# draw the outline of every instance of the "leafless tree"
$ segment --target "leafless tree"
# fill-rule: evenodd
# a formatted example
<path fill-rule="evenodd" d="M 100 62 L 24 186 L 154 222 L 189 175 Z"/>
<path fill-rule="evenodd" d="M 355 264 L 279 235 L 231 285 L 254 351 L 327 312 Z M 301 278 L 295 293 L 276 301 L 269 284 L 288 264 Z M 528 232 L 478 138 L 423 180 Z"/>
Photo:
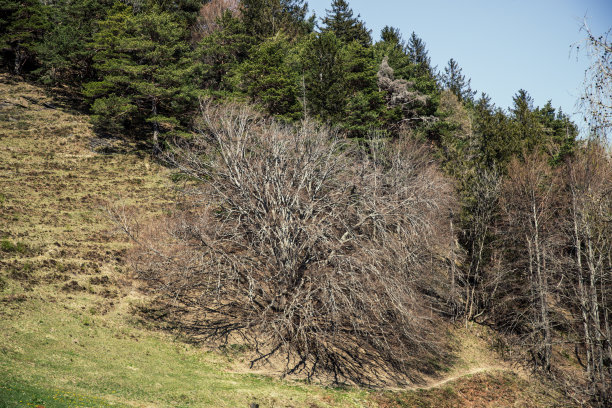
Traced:
<path fill-rule="evenodd" d="M 207 36 L 220 29 L 218 22 L 218 19 L 222 17 L 223 13 L 229 10 L 235 15 L 239 12 L 240 3 L 239 0 L 210 0 L 201 6 L 196 22 L 193 29 L 192 37 L 195 43 L 203 37 Z"/>
<path fill-rule="evenodd" d="M 610 137 L 612 126 L 612 45 L 609 41 L 609 36 L 612 29 L 599 36 L 592 32 L 585 20 L 580 30 L 585 32 L 586 37 L 583 43 L 574 45 L 578 52 L 582 46 L 591 62 L 585 73 L 584 90 L 580 100 L 581 107 L 590 132 L 600 138 L 605 139 Z"/>
<path fill-rule="evenodd" d="M 509 164 L 507 177 L 502 190 L 501 205 L 503 212 L 502 228 L 504 257 L 502 287 L 492 306 L 498 323 L 507 328 L 510 333 L 517 335 L 528 352 L 535 368 L 548 372 L 551 368 L 553 326 L 551 306 L 553 279 L 559 274 L 558 255 L 563 244 L 560 226 L 559 182 L 557 173 L 542 156 L 536 152 L 525 155 L 523 160 L 515 159 Z"/>
<path fill-rule="evenodd" d="M 572 283 L 578 318 L 582 331 L 581 342 L 585 369 L 591 385 L 588 391 L 598 406 L 612 406 L 612 334 L 609 321 L 612 308 L 612 210 L 612 161 L 609 144 L 612 127 L 612 46 L 609 41 L 610 30 L 601 35 L 593 34 L 585 19 L 580 30 L 587 34 L 584 43 L 574 45 L 577 52 L 582 48 L 590 60 L 590 65 L 585 72 L 584 89 L 580 103 L 587 127 L 588 137 L 585 143 L 567 165 L 565 185 L 569 193 L 569 210 L 568 229 L 573 249 L 573 262 L 567 273 Z"/>
<path fill-rule="evenodd" d="M 501 174 L 495 169 L 481 167 L 475 169 L 474 174 L 469 181 L 469 220 L 464 232 L 464 239 L 467 246 L 468 260 L 462 279 L 462 285 L 465 291 L 464 303 L 465 305 L 464 314 L 466 322 L 477 318 L 488 309 L 489 300 L 496 297 L 499 284 L 497 275 L 486 276 L 486 265 L 489 257 L 484 253 L 491 252 L 491 237 L 498 209 L 498 204 L 501 187 Z"/>
<path fill-rule="evenodd" d="M 601 406 L 606 406 L 612 396 L 612 334 L 610 318 L 612 306 L 612 160 L 609 153 L 601 141 L 591 139 L 568 163 L 566 175 L 566 183 L 570 199 L 568 225 L 573 246 L 573 265 L 568 271 L 568 276 L 572 285 L 574 299 L 577 299 L 578 320 L 582 326 L 581 342 L 584 352 L 584 364 L 591 386 L 591 393 Z"/>
<path fill-rule="evenodd" d="M 393 68 L 388 63 L 388 59 L 386 56 L 382 62 L 377 73 L 377 79 L 379 90 L 385 93 L 386 104 L 390 109 L 399 108 L 402 112 L 404 116 L 403 121 L 410 125 L 420 122 L 427 122 L 434 121 L 436 118 L 432 116 L 426 116 L 418 115 L 418 110 L 429 102 L 430 97 L 416 90 L 414 82 L 395 77 Z"/>
<path fill-rule="evenodd" d="M 294 130 L 264 119 L 245 107 L 203 104 L 200 136 L 178 144 L 165 158 L 191 178 L 178 212 L 135 237 L 139 245 L 133 256 L 135 268 L 156 288 L 187 330 L 210 339 L 239 334 L 254 347 L 257 356 L 252 363 L 264 362 L 273 356 L 284 356 L 286 373 L 329 374 L 334 382 L 347 381 L 362 383 L 417 381 L 421 372 L 431 372 L 450 355 L 438 317 L 445 313 L 450 284 L 449 268 L 455 247 L 448 219 L 454 200 L 451 184 L 440 174 L 426 149 L 405 139 L 391 143 L 373 136 L 367 153 L 326 130 L 307 123 Z"/>

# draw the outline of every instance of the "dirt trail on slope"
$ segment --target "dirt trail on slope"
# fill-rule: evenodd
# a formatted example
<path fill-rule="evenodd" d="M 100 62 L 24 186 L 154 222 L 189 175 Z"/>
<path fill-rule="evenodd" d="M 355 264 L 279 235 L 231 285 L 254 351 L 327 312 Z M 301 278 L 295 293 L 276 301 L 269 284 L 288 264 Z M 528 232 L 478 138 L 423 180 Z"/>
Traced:
<path fill-rule="evenodd" d="M 480 366 L 471 368 L 465 371 L 458 372 L 458 373 L 444 378 L 440 380 L 427 383 L 426 385 L 412 388 L 413 389 L 424 389 L 426 390 L 431 389 L 438 388 L 444 385 L 476 374 L 483 373 L 515 372 L 515 371 L 507 367 L 500 365 L 494 365 L 492 366 Z"/>
<path fill-rule="evenodd" d="M 426 390 L 438 388 L 448 383 L 451 383 L 478 374 L 484 373 L 488 374 L 513 373 L 523 379 L 528 379 L 528 374 L 519 367 L 514 366 L 503 360 L 499 354 L 492 348 L 491 343 L 493 334 L 488 328 L 473 324 L 466 327 L 457 327 L 452 330 L 452 336 L 457 342 L 457 360 L 453 366 L 445 373 L 440 376 L 425 378 L 424 383 L 418 384 L 408 387 L 409 390 L 414 390 L 421 389 Z"/>

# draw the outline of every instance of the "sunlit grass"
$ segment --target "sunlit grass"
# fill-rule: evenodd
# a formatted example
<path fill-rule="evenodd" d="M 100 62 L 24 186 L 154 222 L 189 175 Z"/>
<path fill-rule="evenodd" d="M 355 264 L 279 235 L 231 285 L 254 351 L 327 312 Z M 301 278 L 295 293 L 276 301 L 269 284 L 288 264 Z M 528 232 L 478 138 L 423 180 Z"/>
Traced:
<path fill-rule="evenodd" d="M 39 388 L 20 383 L 18 379 L 10 378 L 5 378 L 0 381 L 0 408 L 26 407 L 41 408 L 39 407 L 52 408 L 62 408 L 66 407 L 77 408 L 120 407 L 124 405 L 109 402 L 100 398 L 90 396 L 66 391 L 59 389 L 49 389 Z"/>
<path fill-rule="evenodd" d="M 227 358 L 215 351 L 207 351 L 173 340 L 171 336 L 148 331 L 127 322 L 122 322 L 118 316 L 99 316 L 77 306 L 94 300 L 92 295 L 83 295 L 71 304 L 62 306 L 39 299 L 31 299 L 20 308 L 9 311 L 0 322 L 0 342 L 3 346 L 0 361 L 1 385 L 14 391 L 8 395 L 23 395 L 33 391 L 31 400 L 49 397 L 48 389 L 58 390 L 67 395 L 94 398 L 98 405 L 116 403 L 132 405 L 137 402 L 146 406 L 208 406 L 223 407 L 248 406 L 248 402 L 257 401 L 267 404 L 294 403 L 300 406 L 310 400 L 316 406 L 329 406 L 341 403 L 350 406 L 364 406 L 366 393 L 358 391 L 341 391 L 281 381 L 265 376 L 230 372 Z"/>
<path fill-rule="evenodd" d="M 137 208 L 143 217 L 154 217 L 165 211 L 174 193 L 173 186 L 184 181 L 140 152 L 126 148 L 122 153 L 100 154 L 92 151 L 90 143 L 95 137 L 86 115 L 47 109 L 28 100 L 47 101 L 48 97 L 39 89 L 24 83 L 5 84 L 0 76 L 0 96 L 10 104 L 0 109 L 0 407 L 247 407 L 254 401 L 262 407 L 371 407 L 432 406 L 441 401 L 461 401 L 454 390 L 459 386 L 464 395 L 498 383 L 478 379 L 446 384 L 442 389 L 402 393 L 325 387 L 276 377 L 249 373 L 245 350 L 235 346 L 230 354 L 183 343 L 176 333 L 163 332 L 144 325 L 133 312 L 136 307 L 146 304 L 146 298 L 137 288 L 123 257 L 130 244 L 124 235 L 118 233 L 104 213 L 105 204 L 118 202 Z M 466 349 L 469 353 L 448 374 L 454 375 L 495 358 L 486 347 L 465 333 L 460 343 L 472 345 Z M 501 384 L 518 395 L 522 392 L 515 377 L 500 374 Z M 505 406 L 495 403 L 495 392 L 490 392 L 491 406 Z M 239 360 L 246 360 L 241 369 L 237 369 Z"/>
<path fill-rule="evenodd" d="M 153 216 L 164 209 L 173 193 L 171 172 L 135 150 L 114 154 L 97 154 L 90 149 L 90 141 L 95 138 L 87 117 L 44 108 L 28 101 L 48 98 L 39 90 L 26 84 L 10 85 L 0 83 L 7 100 L 23 105 L 0 110 L 0 161 L 0 212 L 0 386 L 0 406 L 107 406 L 112 405 L 176 407 L 199 406 L 222 407 L 248 406 L 253 401 L 263 406 L 367 406 L 365 391 L 333 389 L 284 381 L 266 376 L 232 372 L 233 360 L 216 349 L 206 350 L 178 341 L 170 334 L 143 328 L 134 316 L 133 307 L 145 301 L 133 284 L 122 255 L 130 245 L 124 235 L 117 233 L 104 212 L 105 204 L 117 202 L 137 208 L 143 216 Z"/>

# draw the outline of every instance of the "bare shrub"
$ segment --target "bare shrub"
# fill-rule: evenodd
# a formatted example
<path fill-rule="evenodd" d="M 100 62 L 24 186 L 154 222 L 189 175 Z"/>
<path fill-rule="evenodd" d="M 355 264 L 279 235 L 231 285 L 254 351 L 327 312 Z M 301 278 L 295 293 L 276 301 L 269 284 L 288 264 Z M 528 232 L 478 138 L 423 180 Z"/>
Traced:
<path fill-rule="evenodd" d="M 347 381 L 370 384 L 392 381 L 417 381 L 421 372 L 431 373 L 450 356 L 439 320 L 449 289 L 449 265 L 454 241 L 449 226 L 449 208 L 453 204 L 452 187 L 441 175 L 425 149 L 407 140 L 391 143 L 372 137 L 368 154 L 325 130 L 306 123 L 294 130 L 263 119 L 245 107 L 203 104 L 201 135 L 176 147 L 166 158 L 190 177 L 180 211 L 140 234 L 133 260 L 142 277 L 153 283 L 185 330 L 212 339 L 239 334 L 251 344 L 258 355 L 252 363 L 264 362 L 273 355 L 281 355 L 286 363 L 285 373 L 326 373 L 334 382 Z"/>
<path fill-rule="evenodd" d="M 414 82 L 399 78 L 395 79 L 394 71 L 388 63 L 388 59 L 386 56 L 382 61 L 377 74 L 377 80 L 379 89 L 384 92 L 387 106 L 391 109 L 400 109 L 406 119 L 402 120 L 412 126 L 412 122 L 430 122 L 436 119 L 432 116 L 419 116 L 418 111 L 429 102 L 430 97 L 416 90 Z"/>
<path fill-rule="evenodd" d="M 553 294 L 564 262 L 562 254 L 563 243 L 562 224 L 562 193 L 559 187 L 558 172 L 551 168 L 545 159 L 537 153 L 525 154 L 525 160 L 513 159 L 509 164 L 508 175 L 502 187 L 501 198 L 502 217 L 499 224 L 505 258 L 499 270 L 497 295 L 492 305 L 492 313 L 497 325 L 518 336 L 519 343 L 528 354 L 534 368 L 549 372 L 551 368 L 553 337 L 553 329 L 555 325 Z"/>
<path fill-rule="evenodd" d="M 572 249 L 572 261 L 566 269 L 564 275 L 568 280 L 566 295 L 568 305 L 573 308 L 577 336 L 576 354 L 587 375 L 589 384 L 580 390 L 583 394 L 587 394 L 596 406 L 604 407 L 609 406 L 612 394 L 612 327 L 611 322 L 612 304 L 612 159 L 603 139 L 592 139 L 568 161 L 564 181 L 568 193 L 568 211 L 565 230 Z"/>
<path fill-rule="evenodd" d="M 210 0 L 201 6 L 196 22 L 194 25 L 192 36 L 195 43 L 204 37 L 220 29 L 218 21 L 227 10 L 231 11 L 235 16 L 239 11 L 240 4 L 239 0 Z"/>

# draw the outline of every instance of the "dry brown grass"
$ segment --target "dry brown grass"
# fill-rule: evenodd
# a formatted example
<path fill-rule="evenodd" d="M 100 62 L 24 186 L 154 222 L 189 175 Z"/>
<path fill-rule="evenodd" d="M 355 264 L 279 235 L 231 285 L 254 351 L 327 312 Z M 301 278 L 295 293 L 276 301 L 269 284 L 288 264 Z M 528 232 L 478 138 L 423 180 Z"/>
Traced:
<path fill-rule="evenodd" d="M 118 233 L 103 211 L 107 202 L 119 202 L 136 209 L 142 217 L 151 218 L 163 213 L 174 193 L 169 178 L 171 171 L 158 165 L 126 143 L 97 137 L 93 132 L 87 116 L 74 112 L 36 87 L 0 75 L 0 249 L 0 292 L 0 401 L 11 404 L 11 395 L 27 396 L 38 395 L 47 407 L 60 406 L 51 398 L 61 393 L 72 397 L 91 396 L 97 398 L 95 406 L 109 405 L 151 407 L 186 406 L 236 407 L 256 401 L 263 407 L 341 407 L 412 406 L 405 394 L 395 392 L 379 399 L 376 394 L 354 389 L 333 390 L 289 381 L 279 381 L 260 374 L 274 374 L 274 367 L 264 367 L 255 375 L 247 368 L 248 358 L 239 345 L 220 350 L 207 350 L 177 341 L 175 337 L 141 326 L 133 314 L 133 306 L 146 305 L 146 296 L 138 291 L 123 258 L 130 244 L 124 234 Z M 428 391 L 428 401 L 445 401 L 451 389 L 466 395 L 488 393 L 488 400 L 471 406 L 505 406 L 499 402 L 509 393 L 537 395 L 538 391 L 520 389 L 522 382 L 505 373 L 464 378 L 466 374 L 486 364 L 492 367 L 500 360 L 487 346 L 487 340 L 476 341 L 465 329 L 457 329 L 459 361 L 444 374 L 430 381 L 444 381 L 448 375 L 463 378 Z M 550 400 L 538 406 L 550 406 Z"/>
<path fill-rule="evenodd" d="M 0 239 L 23 247 L 22 251 L 5 251 L 0 254 L 0 266 L 5 273 L 9 270 L 22 271 L 26 264 L 28 278 L 21 281 L 28 292 L 38 283 L 46 283 L 57 289 L 58 293 L 86 289 L 107 298 L 119 295 L 117 286 L 109 283 L 126 280 L 121 258 L 128 245 L 127 239 L 113 230 L 113 226 L 101 210 L 106 204 L 117 200 L 146 209 L 147 213 L 158 213 L 166 202 L 164 198 L 168 196 L 168 170 L 148 161 L 128 144 L 114 140 L 100 139 L 93 132 L 87 116 L 67 112 L 39 89 L 24 83 L 9 84 L 5 83 L 1 100 L 0 119 L 4 124 L 0 129 Z M 100 149 L 122 151 L 118 154 L 99 154 Z M 2 77 L 0 81 L 8 82 L 10 78 Z"/>

